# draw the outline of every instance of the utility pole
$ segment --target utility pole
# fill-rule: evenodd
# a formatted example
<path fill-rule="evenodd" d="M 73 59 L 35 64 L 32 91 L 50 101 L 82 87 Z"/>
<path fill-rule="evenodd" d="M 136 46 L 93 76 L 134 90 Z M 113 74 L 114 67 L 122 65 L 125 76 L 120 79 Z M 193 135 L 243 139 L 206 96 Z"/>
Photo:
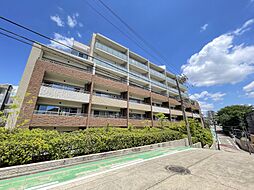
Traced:
<path fill-rule="evenodd" d="M 218 139 L 218 135 L 217 132 L 215 119 L 214 112 L 212 114 L 212 119 L 211 117 L 212 121 L 212 122 L 214 126 L 214 130 L 216 139 L 217 145 L 218 150 L 220 150 L 220 144 Z"/>
<path fill-rule="evenodd" d="M 183 113 L 183 118 L 185 121 L 186 126 L 187 130 L 188 140 L 190 146 L 192 146 L 192 142 L 190 130 L 189 123 L 186 115 L 184 103 L 181 93 L 180 87 L 179 83 L 178 76 L 176 76 L 176 82 L 177 86 L 180 99 L 181 103 L 182 115 Z M 182 81 L 186 81 L 187 79 L 187 77 L 186 76 L 183 76 L 179 79 Z"/>

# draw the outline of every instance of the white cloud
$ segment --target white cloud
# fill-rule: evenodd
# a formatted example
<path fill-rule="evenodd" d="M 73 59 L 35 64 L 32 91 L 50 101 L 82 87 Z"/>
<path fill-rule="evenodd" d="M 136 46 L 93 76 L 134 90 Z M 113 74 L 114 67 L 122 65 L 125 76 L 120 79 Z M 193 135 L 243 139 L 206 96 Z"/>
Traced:
<path fill-rule="evenodd" d="M 50 16 L 50 19 L 55 22 L 56 22 L 57 26 L 63 27 L 64 25 L 64 23 L 61 18 L 57 15 L 53 16 Z"/>
<path fill-rule="evenodd" d="M 208 25 L 207 23 L 205 24 L 202 26 L 201 25 L 200 32 L 206 31 L 205 30 L 207 29 Z"/>
<path fill-rule="evenodd" d="M 190 98 L 194 100 L 201 100 L 199 99 L 207 100 L 209 99 L 214 101 L 218 101 L 223 100 L 223 97 L 227 94 L 225 93 L 218 92 L 214 93 L 210 93 L 206 91 L 204 91 L 200 93 L 196 93 L 192 95 L 190 95 Z"/>
<path fill-rule="evenodd" d="M 247 85 L 243 87 L 243 89 L 248 97 L 254 98 L 254 81 L 253 81 Z"/>
<path fill-rule="evenodd" d="M 210 93 L 206 91 L 202 91 L 201 93 L 197 93 L 190 95 L 190 99 L 197 100 L 199 102 L 201 109 L 203 113 L 209 110 L 213 110 L 214 109 L 214 105 L 213 102 L 215 102 L 223 100 L 223 99 L 226 94 L 226 93 L 217 92 L 215 93 Z"/>
<path fill-rule="evenodd" d="M 79 22 L 79 27 L 83 27 L 83 23 Z"/>
<path fill-rule="evenodd" d="M 69 27 L 73 28 L 78 24 L 77 17 L 79 17 L 79 13 L 75 13 L 74 15 L 73 13 L 73 16 L 68 15 L 67 18 L 67 23 Z"/>
<path fill-rule="evenodd" d="M 74 38 L 73 37 L 69 38 L 61 35 L 62 34 L 56 33 L 54 33 L 54 40 L 59 42 L 68 46 L 72 46 L 74 41 Z M 55 48 L 64 50 L 69 49 L 67 47 L 53 41 L 49 41 L 52 42 L 48 45 L 51 47 L 54 47 Z"/>
<path fill-rule="evenodd" d="M 192 84 L 196 86 L 211 86 L 221 84 L 228 84 L 226 83 L 234 84 L 241 81 L 254 72 L 254 45 L 245 46 L 244 44 L 238 45 L 234 45 L 233 41 L 235 37 L 242 34 L 246 31 L 250 29 L 250 25 L 254 24 L 254 18 L 245 22 L 243 26 L 237 29 L 232 32 L 224 34 L 214 39 L 203 47 L 199 52 L 191 56 L 187 63 L 181 67 L 183 72 L 189 79 Z"/>
<path fill-rule="evenodd" d="M 249 30 L 250 30 L 250 26 L 254 23 L 254 19 L 249 19 L 251 20 L 246 21 L 240 28 L 236 29 L 233 33 L 237 35 L 240 35 Z"/>
<path fill-rule="evenodd" d="M 199 104 L 203 113 L 207 111 L 215 109 L 214 108 L 214 107 L 213 103 L 208 103 L 203 101 L 199 101 Z"/>
<path fill-rule="evenodd" d="M 82 36 L 78 31 L 77 34 L 80 39 Z"/>

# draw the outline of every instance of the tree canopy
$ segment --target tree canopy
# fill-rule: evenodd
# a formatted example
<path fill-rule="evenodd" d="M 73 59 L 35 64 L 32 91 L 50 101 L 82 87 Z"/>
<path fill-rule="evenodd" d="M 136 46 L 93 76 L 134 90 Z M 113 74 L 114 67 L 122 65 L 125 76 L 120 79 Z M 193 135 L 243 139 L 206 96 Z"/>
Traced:
<path fill-rule="evenodd" d="M 246 116 L 247 114 L 251 112 L 253 108 L 252 106 L 242 105 L 233 105 L 231 106 L 227 106 L 221 109 L 217 112 L 217 120 L 218 124 L 222 125 L 224 131 L 232 131 L 233 128 L 243 129 L 243 127 L 247 127 Z"/>

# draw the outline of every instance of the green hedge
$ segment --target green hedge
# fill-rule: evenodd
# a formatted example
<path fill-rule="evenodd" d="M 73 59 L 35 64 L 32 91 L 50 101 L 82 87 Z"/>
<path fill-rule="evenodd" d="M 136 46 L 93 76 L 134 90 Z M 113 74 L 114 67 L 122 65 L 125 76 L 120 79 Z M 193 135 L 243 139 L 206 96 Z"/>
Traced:
<path fill-rule="evenodd" d="M 206 128 L 203 128 L 200 123 L 196 121 L 193 119 L 189 119 L 190 130 L 192 137 L 193 144 L 194 143 L 199 142 L 201 142 L 202 146 L 204 146 L 208 144 L 210 147 L 213 143 L 213 137 L 211 132 L 210 129 Z M 185 134 L 187 137 L 187 131 L 184 120 L 178 123 L 170 123 L 168 127 L 169 129 L 180 132 L 181 134 Z"/>
<path fill-rule="evenodd" d="M 184 138 L 181 133 L 167 129 L 167 130 L 152 129 L 148 131 L 146 130 L 136 129 L 129 131 L 128 129 L 112 128 L 107 132 L 103 129 L 91 129 L 83 131 L 76 131 L 68 133 L 60 133 L 56 131 L 37 129 L 30 130 L 26 129 L 18 129 L 12 132 L 8 132 L 8 131 L 0 127 L 0 167 L 13 165 L 24 164 L 41 161 L 59 159 L 64 158 L 68 158 L 76 156 L 102 152 L 127 148 L 174 140 Z"/>
<path fill-rule="evenodd" d="M 62 133 L 52 130 L 32 129 L 34 130 L 22 129 L 17 129 L 11 133 L 3 128 L 0 128 L 0 167 L 10 166 L 14 165 L 25 164 L 42 161 L 66 158 L 89 154 L 122 149 L 156 143 L 180 139 L 186 137 L 186 132 L 183 124 L 179 124 L 162 129 L 155 128 L 135 129 L 130 130 L 121 128 L 93 128 L 82 131 L 76 131 L 68 133 L 66 132 Z M 191 125 L 191 129 L 194 135 L 193 138 L 195 142 L 200 141 L 204 144 L 210 144 L 210 140 L 207 136 L 207 131 L 201 129 L 194 121 Z"/>

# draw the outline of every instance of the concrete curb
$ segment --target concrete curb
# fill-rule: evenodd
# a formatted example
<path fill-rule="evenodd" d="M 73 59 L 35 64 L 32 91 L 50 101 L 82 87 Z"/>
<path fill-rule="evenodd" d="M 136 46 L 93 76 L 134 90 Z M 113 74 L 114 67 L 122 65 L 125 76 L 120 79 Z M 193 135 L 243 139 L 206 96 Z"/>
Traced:
<path fill-rule="evenodd" d="M 195 148 L 202 148 L 202 146 L 201 142 L 199 142 L 194 144 L 190 147 Z"/>
<path fill-rule="evenodd" d="M 100 153 L 92 154 L 81 156 L 76 157 L 57 160 L 47 161 L 29 164 L 0 168 L 0 180 L 3 179 L 26 175 L 39 172 L 46 171 L 59 168 L 61 167 L 65 167 L 81 163 L 85 163 L 85 162 L 98 160 L 114 156 L 118 156 L 127 154 L 135 152 L 141 152 L 150 150 L 162 147 L 170 147 L 189 146 L 187 138 L 184 139 L 154 144 L 137 147 L 119 150 Z M 201 144 L 197 143 L 192 146 L 196 148 L 201 148 Z"/>

